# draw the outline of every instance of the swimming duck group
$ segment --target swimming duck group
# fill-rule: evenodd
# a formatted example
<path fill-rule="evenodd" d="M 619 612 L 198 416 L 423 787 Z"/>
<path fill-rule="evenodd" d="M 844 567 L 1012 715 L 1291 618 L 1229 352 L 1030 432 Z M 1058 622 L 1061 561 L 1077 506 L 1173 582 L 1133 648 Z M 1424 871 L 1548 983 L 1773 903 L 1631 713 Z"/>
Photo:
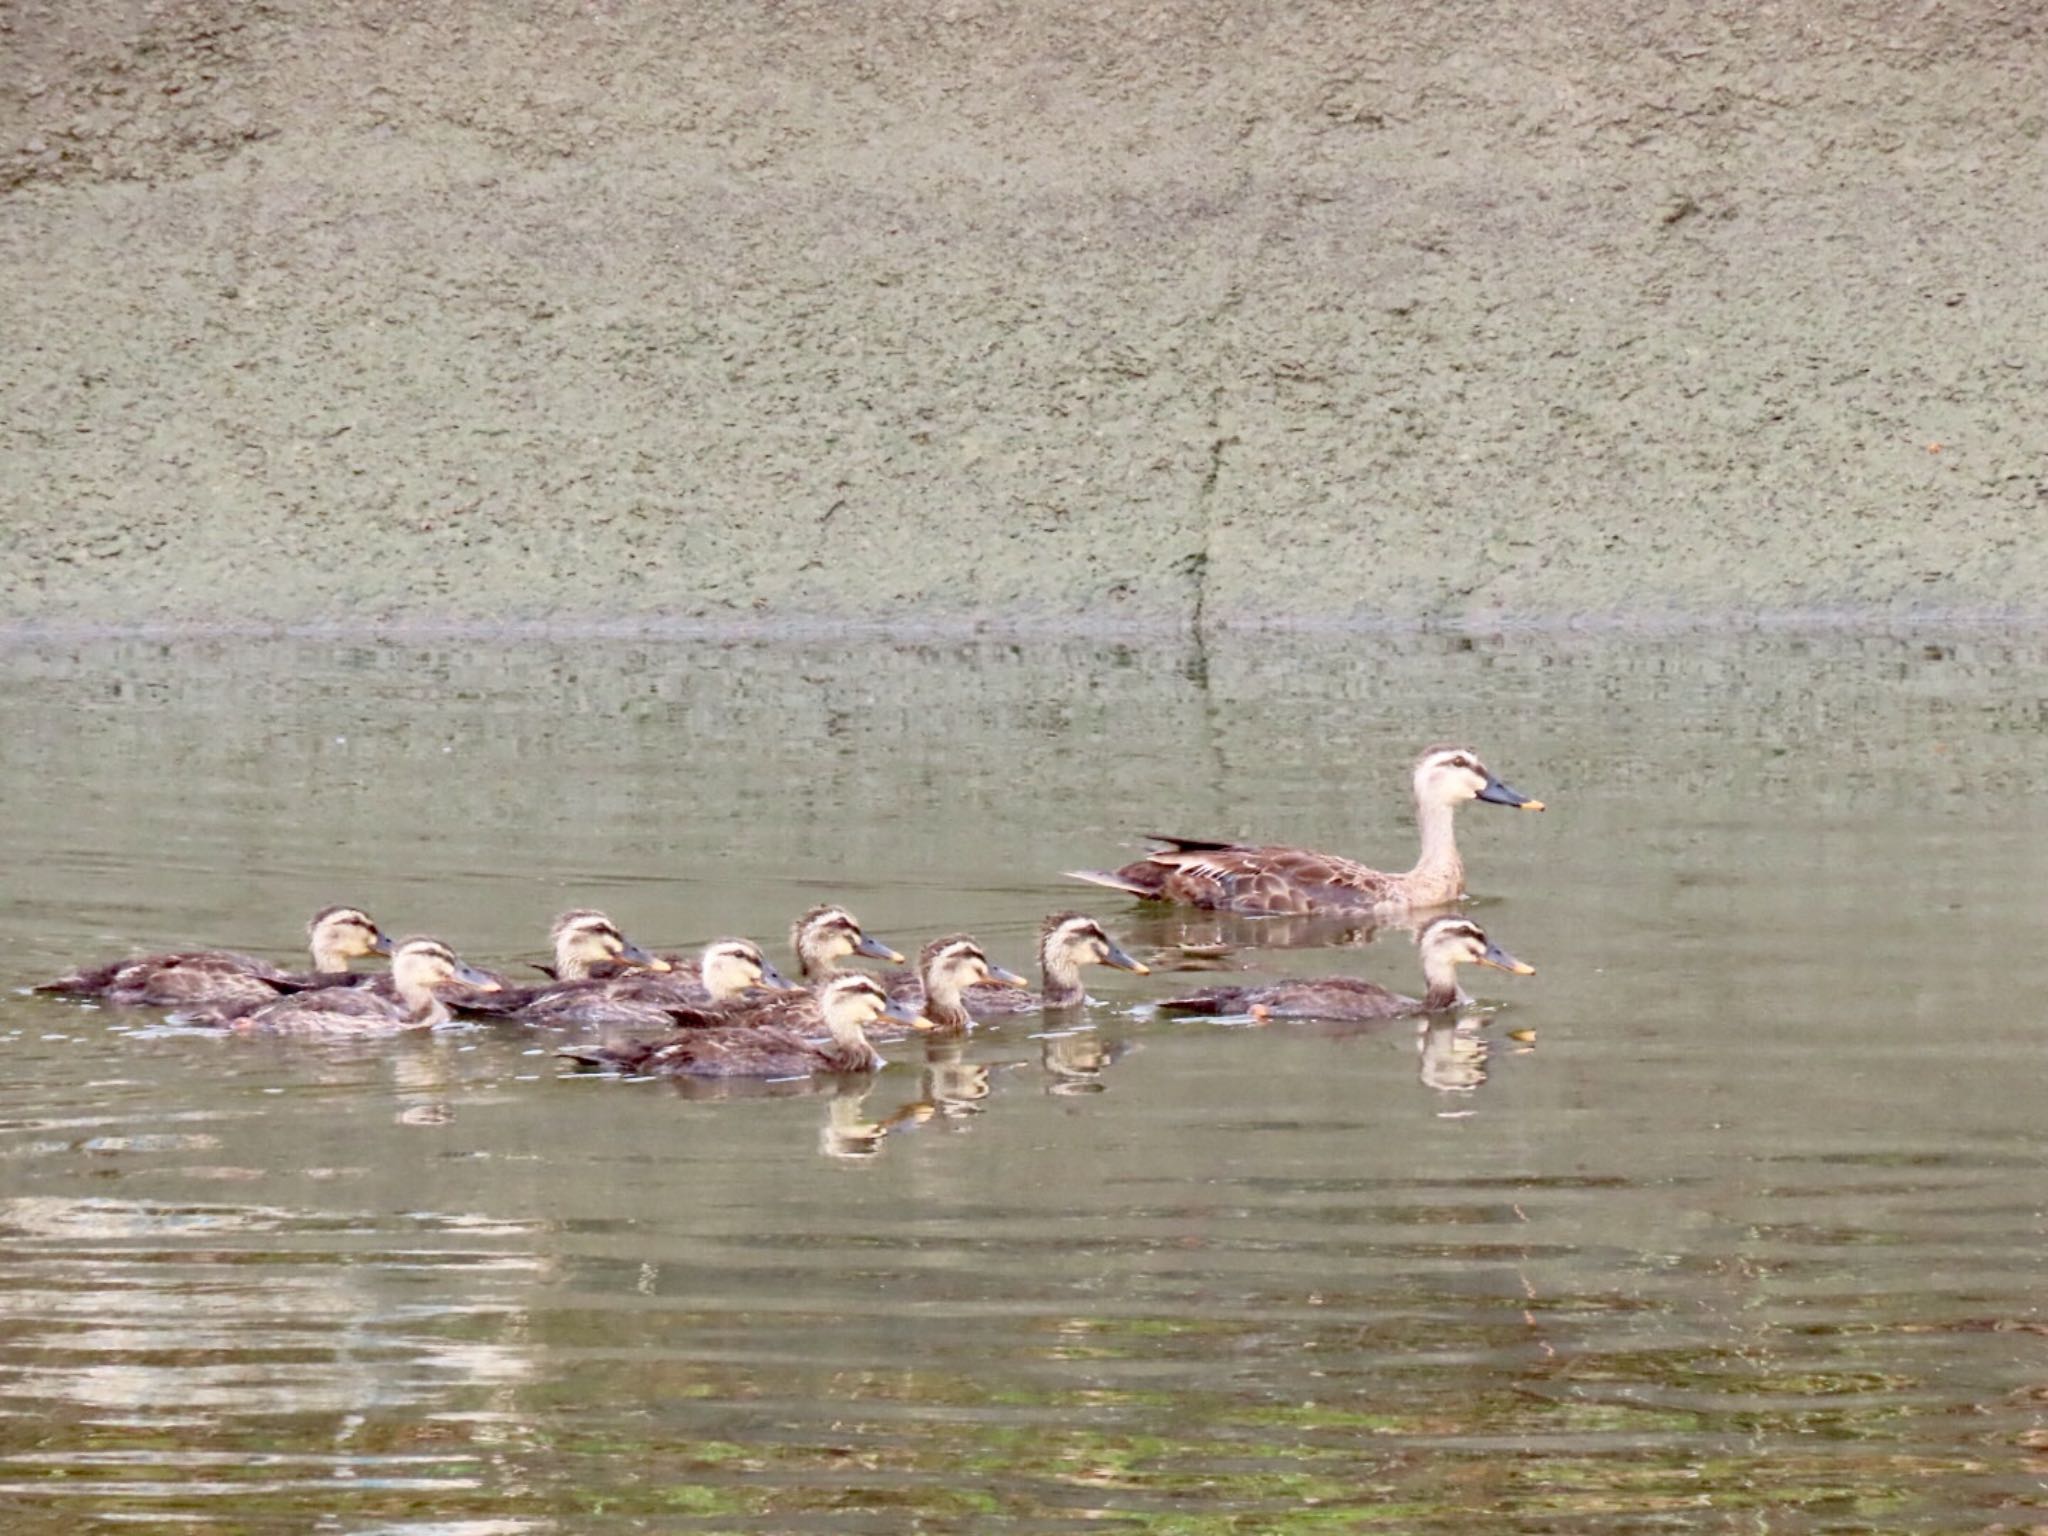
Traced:
<path fill-rule="evenodd" d="M 238 952 L 211 950 L 153 954 L 79 968 L 34 990 L 111 1005 L 166 1009 L 176 1023 L 224 1031 L 353 1036 L 441 1025 L 455 1018 L 600 1032 L 600 1040 L 565 1043 L 559 1054 L 583 1066 L 646 1076 L 777 1077 L 868 1072 L 883 1064 L 877 1045 L 915 1031 L 962 1032 L 989 1018 L 1072 1009 L 1086 1001 L 1083 969 L 1099 965 L 1143 976 L 1151 971 L 1090 915 L 1066 910 L 1049 916 L 1039 928 L 1040 988 L 994 962 L 972 937 L 958 933 L 925 944 L 914 967 L 873 975 L 845 968 L 855 958 L 901 965 L 904 957 L 837 904 L 806 910 L 789 932 L 797 978 L 787 978 L 751 939 L 718 939 L 694 956 L 657 954 L 631 941 L 604 912 L 576 908 L 553 922 L 545 984 L 521 985 L 468 964 L 438 938 L 392 940 L 366 911 L 348 905 L 325 908 L 307 924 L 311 969 L 293 972 Z M 1422 754 L 1411 776 L 1422 846 L 1413 869 L 1390 874 L 1340 856 L 1294 847 L 1155 835 L 1153 852 L 1114 871 L 1073 871 L 1074 877 L 1153 901 L 1250 916 L 1327 914 L 1411 923 L 1465 895 L 1464 872 L 1452 831 L 1456 806 L 1471 800 L 1538 811 L 1543 804 L 1503 784 L 1466 748 L 1434 747 Z M 1427 990 L 1416 999 L 1354 976 L 1214 988 L 1158 1000 L 1167 1014 L 1370 1020 L 1440 1012 L 1468 1002 L 1457 981 L 1463 965 L 1531 973 L 1460 912 L 1440 912 L 1420 923 L 1417 944 Z M 388 972 L 353 971 L 353 961 L 389 956 Z"/>

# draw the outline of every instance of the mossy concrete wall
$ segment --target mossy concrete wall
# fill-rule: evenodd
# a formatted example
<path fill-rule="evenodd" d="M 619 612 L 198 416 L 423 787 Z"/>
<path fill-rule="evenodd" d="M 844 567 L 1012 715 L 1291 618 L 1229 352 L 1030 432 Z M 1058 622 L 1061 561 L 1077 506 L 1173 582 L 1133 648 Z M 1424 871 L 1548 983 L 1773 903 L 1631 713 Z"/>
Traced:
<path fill-rule="evenodd" d="M 2048 26 L 2031 3 L 1957 3 L 1210 3 L 513 0 L 16 0 L 0 12 L 0 304 L 0 622 L 904 619 L 1163 624 L 2042 611 L 2048 607 Z"/>

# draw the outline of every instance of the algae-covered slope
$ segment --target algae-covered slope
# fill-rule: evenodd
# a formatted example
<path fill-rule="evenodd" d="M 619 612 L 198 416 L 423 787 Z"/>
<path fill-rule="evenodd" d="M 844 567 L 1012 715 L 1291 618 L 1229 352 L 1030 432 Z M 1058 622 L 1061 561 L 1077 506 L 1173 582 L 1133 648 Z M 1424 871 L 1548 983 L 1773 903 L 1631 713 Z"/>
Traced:
<path fill-rule="evenodd" d="M 270 5 L 85 2 L 14 7 L 1 86 L 0 621 L 896 617 L 1157 623 L 2040 608 L 2048 467 L 2037 430 L 2048 374 L 2042 37 L 2025 7 L 1650 6 L 1048 5 Z"/>

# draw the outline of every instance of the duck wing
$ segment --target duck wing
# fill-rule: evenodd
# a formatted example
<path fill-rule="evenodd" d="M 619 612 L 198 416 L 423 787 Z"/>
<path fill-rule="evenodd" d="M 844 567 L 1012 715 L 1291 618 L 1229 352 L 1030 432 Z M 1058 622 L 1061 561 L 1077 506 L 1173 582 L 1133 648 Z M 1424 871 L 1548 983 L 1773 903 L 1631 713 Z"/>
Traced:
<path fill-rule="evenodd" d="M 284 973 L 267 979 L 281 992 L 290 993 L 325 990 L 329 988 L 354 988 L 374 985 L 385 978 L 387 973 L 364 971 L 342 971 L 338 972 L 306 972 Z"/>
<path fill-rule="evenodd" d="M 760 993 L 722 1004 L 707 1003 L 700 1005 L 676 1004 L 669 1007 L 671 1020 L 679 1027 L 690 1029 L 727 1026 L 750 1030 L 782 1030 L 804 1033 L 825 1028 L 817 999 L 813 993 L 800 991 Z"/>
<path fill-rule="evenodd" d="M 207 1001 L 195 993 L 209 986 L 231 988 L 237 980 L 253 979 L 268 983 L 280 983 L 287 975 L 276 967 L 248 955 L 225 951 L 157 953 L 83 967 L 32 988 L 38 992 L 72 996 L 103 997 L 126 1003 L 163 1004 Z"/>
<path fill-rule="evenodd" d="M 1215 848 L 1170 847 L 1154 851 L 1144 862 L 1160 871 L 1160 898 L 1182 904 L 1256 915 L 1370 910 L 1390 898 L 1395 886 L 1391 876 L 1340 856 L 1295 847 L 1238 845 Z"/>
<path fill-rule="evenodd" d="M 205 1025 L 223 1025 L 245 1018 L 272 1003 L 312 998 L 330 990 L 354 992 L 379 999 L 399 1015 L 405 1012 L 389 972 L 326 975 L 324 982 L 314 973 L 284 978 L 281 992 L 234 997 L 173 1015 L 176 1022 Z"/>
<path fill-rule="evenodd" d="M 1332 977 L 1265 984 L 1261 986 L 1216 988 L 1163 1001 L 1157 1006 L 1166 1011 L 1212 1015 L 1246 1014 L 1257 1010 L 1274 1017 L 1350 1020 L 1395 1018 L 1420 1011 L 1421 1003 L 1372 982 L 1354 977 Z"/>
<path fill-rule="evenodd" d="M 771 1077 L 804 1075 L 820 1068 L 826 1056 L 789 1031 L 763 1026 L 730 1026 L 683 1030 L 661 1041 L 568 1050 L 560 1053 L 577 1061 L 641 1074 L 699 1077 Z"/>
<path fill-rule="evenodd" d="M 977 1019 L 1001 1018 L 1043 1011 L 1045 1004 L 1043 994 L 1036 990 L 1011 987 L 978 986 L 967 989 L 963 999 L 970 1013 Z"/>
<path fill-rule="evenodd" d="M 511 1016 L 516 1022 L 539 1027 L 566 1028 L 591 1026 L 628 1027 L 661 1030 L 674 1026 L 673 1010 L 657 1002 L 614 996 L 599 988 L 575 992 L 559 992 L 545 996 Z"/>
<path fill-rule="evenodd" d="M 1143 858 L 1113 871 L 1073 870 L 1068 875 L 1148 899 L 1253 915 L 1295 915 L 1320 912 L 1365 912 L 1391 900 L 1395 877 L 1340 856 L 1285 845 L 1249 845 L 1220 840 L 1149 834 L 1150 840 L 1161 845 Z"/>
<path fill-rule="evenodd" d="M 687 974 L 653 972 L 642 967 L 621 972 L 606 983 L 607 994 L 617 999 L 656 1004 L 689 1006 L 699 1008 L 715 1006 L 710 991 L 693 971 Z"/>
<path fill-rule="evenodd" d="M 641 1074 L 647 1071 L 648 1064 L 661 1048 L 662 1041 L 626 1041 L 607 1046 L 591 1045 L 564 1046 L 555 1051 L 558 1057 L 582 1065 L 629 1074 Z"/>
<path fill-rule="evenodd" d="M 283 973 L 268 964 L 240 954 L 219 951 L 151 956 L 121 966 L 100 995 L 109 1003 L 122 1006 L 188 1007 L 243 1001 L 266 1001 L 280 995 Z"/>
<path fill-rule="evenodd" d="M 266 1005 L 220 1021 L 230 1028 L 248 1031 L 283 1033 L 363 1034 L 418 1026 L 404 1005 L 369 988 L 332 988 L 280 997 Z M 180 1022 L 207 1022 L 207 1018 L 181 1014 Z"/>

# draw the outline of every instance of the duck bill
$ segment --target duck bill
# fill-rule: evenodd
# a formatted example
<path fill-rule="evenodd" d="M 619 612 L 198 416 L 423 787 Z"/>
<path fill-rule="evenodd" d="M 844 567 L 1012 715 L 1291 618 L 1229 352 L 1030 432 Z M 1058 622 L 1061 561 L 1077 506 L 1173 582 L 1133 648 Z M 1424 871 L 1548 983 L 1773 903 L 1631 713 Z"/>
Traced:
<path fill-rule="evenodd" d="M 902 963 L 905 957 L 889 945 L 871 936 L 863 934 L 854 947 L 854 953 L 864 957 L 892 963 Z"/>
<path fill-rule="evenodd" d="M 492 975 L 465 963 L 459 963 L 454 970 L 454 978 L 474 990 L 485 992 L 494 992 L 502 990 L 502 984 Z"/>
<path fill-rule="evenodd" d="M 369 942 L 369 950 L 371 954 L 388 957 L 394 952 L 395 945 L 389 936 L 379 930 Z"/>
<path fill-rule="evenodd" d="M 1535 967 L 1517 959 L 1490 942 L 1481 958 L 1481 964 L 1513 974 L 1522 975 L 1534 975 Z"/>
<path fill-rule="evenodd" d="M 1527 796 L 1496 778 L 1489 776 L 1487 783 L 1476 795 L 1479 800 L 1508 807 L 1541 812 L 1546 808 L 1543 802 Z"/>
<path fill-rule="evenodd" d="M 935 1027 L 906 1004 L 895 999 L 891 999 L 878 1016 L 901 1024 L 922 1029 L 928 1029 Z"/>
<path fill-rule="evenodd" d="M 1137 959 L 1113 942 L 1107 945 L 1103 963 L 1113 968 L 1139 975 L 1150 975 L 1150 967 Z"/>
<path fill-rule="evenodd" d="M 760 986 L 770 990 L 781 991 L 792 991 L 803 990 L 799 984 L 791 981 L 771 965 L 764 964 L 761 969 Z"/>
<path fill-rule="evenodd" d="M 991 964 L 988 968 L 987 980 L 977 984 L 1016 988 L 1028 988 L 1029 984 L 1024 977 L 1005 968 Z"/>
<path fill-rule="evenodd" d="M 620 958 L 629 963 L 656 972 L 668 972 L 674 969 L 670 962 L 648 951 L 636 944 L 627 943 L 621 951 Z"/>

